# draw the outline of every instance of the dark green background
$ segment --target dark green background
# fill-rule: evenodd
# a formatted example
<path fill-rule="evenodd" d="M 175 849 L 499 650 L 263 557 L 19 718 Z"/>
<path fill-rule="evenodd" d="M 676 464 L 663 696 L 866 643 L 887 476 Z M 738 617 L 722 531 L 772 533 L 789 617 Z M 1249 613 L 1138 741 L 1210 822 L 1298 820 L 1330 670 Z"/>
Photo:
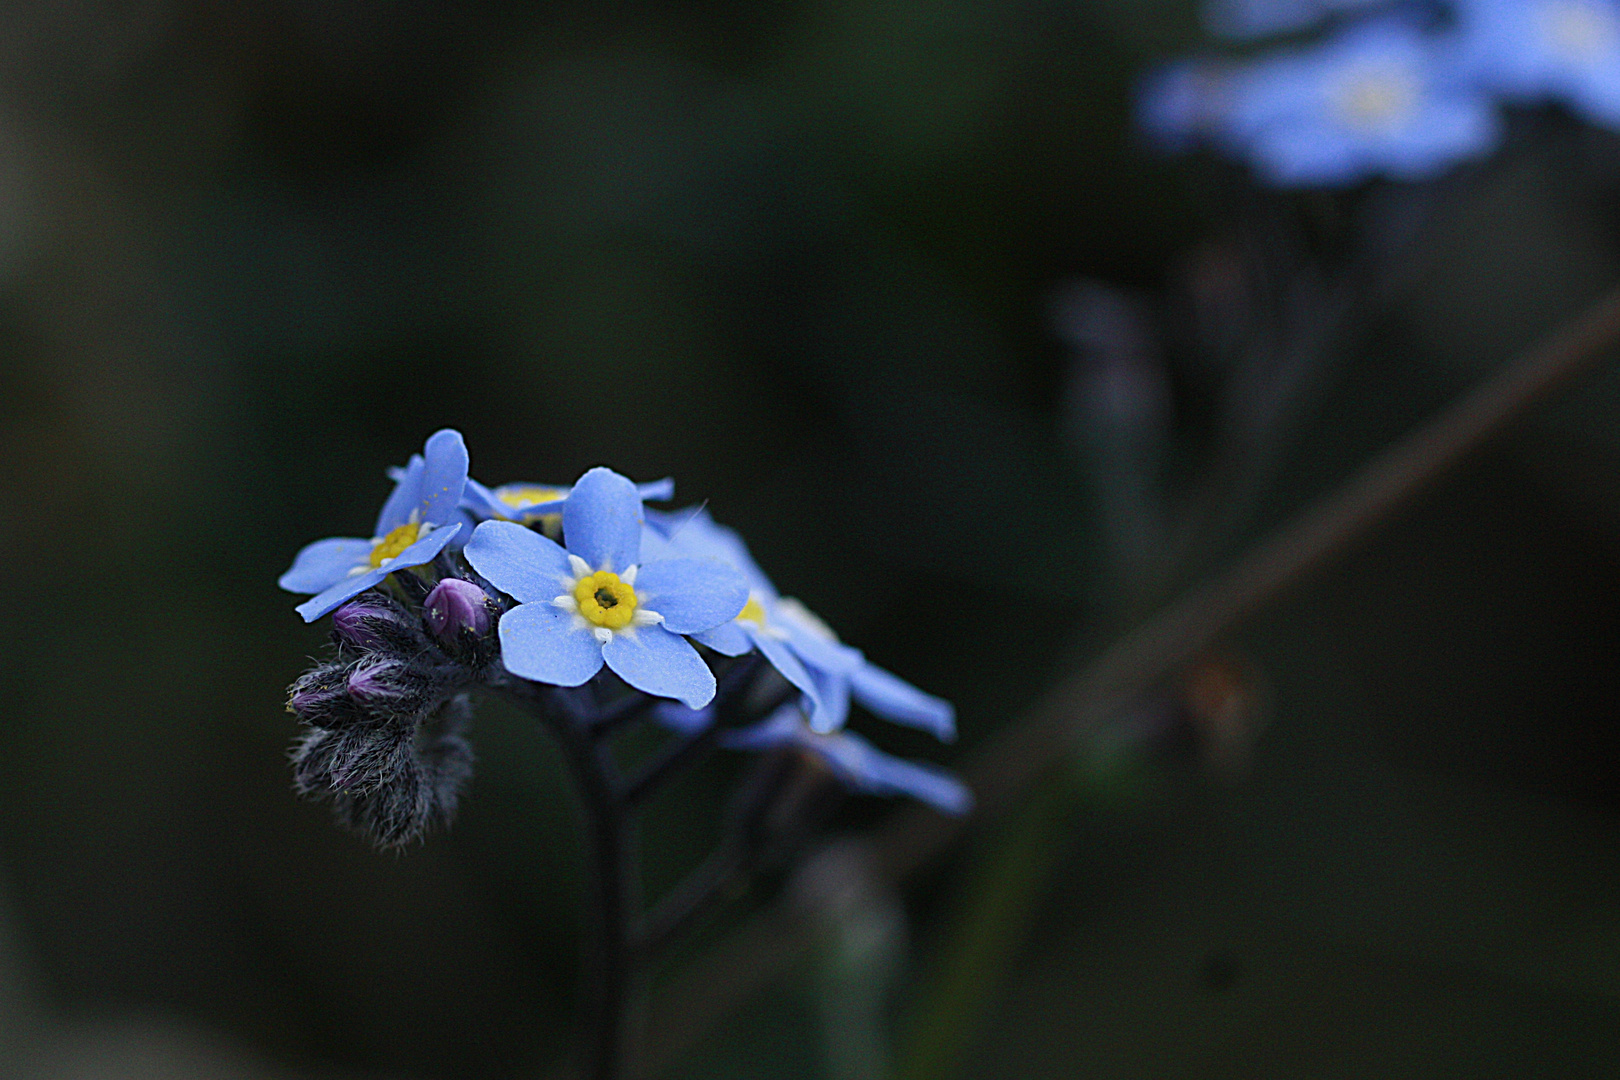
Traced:
<path fill-rule="evenodd" d="M 0 16 L 0 524 L 9 570 L 0 597 L 5 779 L 0 827 L 6 946 L 0 1073 L 22 1076 L 535 1076 L 570 1045 L 579 891 L 570 809 L 550 749 L 518 716 L 491 706 L 474 731 L 480 767 L 455 830 L 401 856 L 375 854 L 290 793 L 284 688 L 323 643 L 273 583 L 303 542 L 367 532 L 395 465 L 440 425 L 460 428 L 481 480 L 564 481 L 601 462 L 644 480 L 665 475 L 749 537 L 764 567 L 877 662 L 958 703 L 965 748 L 1008 721 L 1055 676 L 1062 656 L 1111 632 L 1092 487 L 1060 440 L 1064 357 L 1045 320 L 1051 290 L 1076 275 L 1154 290 L 1183 253 L 1229 220 L 1208 166 L 1154 158 L 1129 135 L 1129 90 L 1146 63 L 1201 44 L 1187 3 L 950 0 L 497 4 L 145 0 L 123 5 L 12 3 Z M 1268 685 L 1268 720 L 1246 781 L 1217 784 L 1181 758 L 1134 760 L 1091 792 L 1055 841 L 1058 870 L 967 1030 L 963 1075 L 1004 1077 L 1613 1076 L 1620 1072 L 1619 788 L 1620 382 L 1611 363 L 1234 641 Z M 1616 273 L 1615 139 L 1604 134 L 1570 149 L 1513 153 L 1449 195 L 1407 281 L 1369 319 L 1295 438 L 1255 527 L 1280 519 L 1601 291 Z M 817 980 L 806 970 L 682 1065 L 682 1076 L 823 1076 Z M 902 1029 L 996 827 L 983 826 L 910 899 L 914 923 L 894 1006 Z M 647 828 L 650 884 L 664 886 L 703 849 L 733 763 L 717 761 L 656 807 Z M 1197 471 L 1208 385 L 1178 382 L 1187 472 Z M 959 752 L 861 718 L 859 729 L 894 751 L 948 763 Z M 852 804 L 839 825 L 870 823 L 885 806 Z M 1031 589 L 1045 598 L 1039 618 L 1014 614 Z"/>

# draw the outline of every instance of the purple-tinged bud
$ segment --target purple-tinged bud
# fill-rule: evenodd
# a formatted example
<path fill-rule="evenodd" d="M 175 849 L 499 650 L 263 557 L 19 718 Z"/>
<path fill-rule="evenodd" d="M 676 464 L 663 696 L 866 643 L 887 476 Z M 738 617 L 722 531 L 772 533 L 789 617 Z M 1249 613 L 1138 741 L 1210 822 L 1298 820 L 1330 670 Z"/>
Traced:
<path fill-rule="evenodd" d="M 484 591 L 472 582 L 456 578 L 445 578 L 431 591 L 423 602 L 425 620 L 430 630 L 441 643 L 453 647 L 461 644 L 466 633 L 477 639 L 488 634 L 492 620 L 490 599 Z"/>
<path fill-rule="evenodd" d="M 392 604 L 363 597 L 350 602 L 333 612 L 333 631 L 342 643 L 364 651 L 375 651 L 387 645 L 386 631 L 391 627 L 402 627 L 404 621 L 398 609 Z"/>
<path fill-rule="evenodd" d="M 384 705 L 400 699 L 407 691 L 404 665 L 396 662 L 382 662 L 363 665 L 353 670 L 347 678 L 347 691 L 352 698 L 366 705 Z"/>
<path fill-rule="evenodd" d="M 288 709 L 306 723 L 319 728 L 332 728 L 345 726 L 355 718 L 355 711 L 347 692 L 347 682 L 342 665 L 327 664 L 318 666 L 302 676 L 289 688 Z"/>

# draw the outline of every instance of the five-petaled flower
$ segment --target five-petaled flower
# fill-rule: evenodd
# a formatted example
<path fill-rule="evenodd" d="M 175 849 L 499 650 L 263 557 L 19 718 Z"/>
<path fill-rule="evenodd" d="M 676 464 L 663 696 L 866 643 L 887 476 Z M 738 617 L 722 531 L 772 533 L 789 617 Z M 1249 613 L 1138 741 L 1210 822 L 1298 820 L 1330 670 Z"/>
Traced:
<path fill-rule="evenodd" d="M 465 558 L 487 580 L 520 603 L 502 616 L 498 630 L 504 665 L 515 676 L 560 686 L 581 686 L 606 665 L 632 687 L 700 708 L 713 698 L 717 685 L 707 665 L 683 635 L 701 633 L 733 619 L 748 599 L 748 585 L 737 571 L 715 559 L 667 558 L 641 563 L 644 520 L 640 494 L 628 478 L 600 467 L 587 472 L 571 490 L 561 512 L 566 548 L 519 524 L 500 520 L 480 523 L 466 547 Z"/>
<path fill-rule="evenodd" d="M 925 730 L 948 742 L 955 738 L 954 709 L 948 702 L 927 694 L 872 663 L 858 650 L 842 643 L 826 624 L 794 598 L 781 596 L 753 559 L 741 537 L 700 509 L 654 516 L 648 545 L 664 544 L 670 553 L 715 558 L 737 569 L 749 586 L 747 604 L 729 621 L 693 636 L 697 641 L 724 655 L 736 656 L 758 649 L 783 677 L 804 693 L 812 729 L 823 734 L 839 729 L 845 724 L 851 698 L 879 717 Z"/>
<path fill-rule="evenodd" d="M 281 588 L 294 592 L 318 594 L 295 608 L 307 623 L 316 620 L 360 593 L 382 582 L 391 572 L 432 562 L 462 529 L 459 508 L 467 478 L 468 456 L 461 434 L 445 428 L 428 438 L 422 455 L 413 455 L 406 467 L 397 473 L 395 489 L 382 507 L 371 539 L 329 538 L 309 544 L 298 553 L 292 567 L 277 580 Z"/>
<path fill-rule="evenodd" d="M 1430 178 L 1462 160 L 1489 152 L 1499 140 L 1501 126 L 1490 99 L 1473 84 L 1452 43 L 1400 19 L 1376 20 L 1345 30 L 1313 49 L 1275 54 L 1235 73 L 1223 89 L 1229 98 L 1218 140 L 1249 158 L 1265 181 L 1281 186 L 1342 186 L 1383 174 L 1405 182 Z"/>

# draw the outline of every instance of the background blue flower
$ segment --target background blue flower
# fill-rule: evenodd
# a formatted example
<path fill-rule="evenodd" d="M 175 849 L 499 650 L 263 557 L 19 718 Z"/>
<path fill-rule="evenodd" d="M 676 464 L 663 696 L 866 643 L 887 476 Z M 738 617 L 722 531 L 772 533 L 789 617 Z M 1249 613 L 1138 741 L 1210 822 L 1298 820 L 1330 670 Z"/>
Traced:
<path fill-rule="evenodd" d="M 682 635 L 705 631 L 733 617 L 747 602 L 748 587 L 739 572 L 713 559 L 672 558 L 640 563 L 644 522 L 640 497 L 630 480 L 603 467 L 588 471 L 574 487 L 563 510 L 564 547 L 514 522 L 488 521 L 479 524 L 465 550 L 466 558 L 488 581 L 520 602 L 499 621 L 504 666 L 517 676 L 564 687 L 584 684 L 605 664 L 631 686 L 699 708 L 712 700 L 717 685 L 707 665 Z M 591 595 L 604 597 L 603 605 L 593 609 Z"/>
<path fill-rule="evenodd" d="M 1610 0 L 1462 0 L 1458 3 L 1463 55 L 1479 84 L 1512 100 L 1528 102 L 1551 100 L 1562 101 L 1590 121 L 1609 127 L 1620 127 L 1620 6 Z"/>
<path fill-rule="evenodd" d="M 1402 20 L 1378 20 L 1347 29 L 1315 48 L 1277 53 L 1234 72 L 1224 88 L 1228 103 L 1213 125 L 1221 145 L 1249 160 L 1263 181 L 1280 186 L 1342 187 L 1378 175 L 1409 181 L 1432 178 L 1460 161 L 1489 152 L 1500 139 L 1500 123 L 1491 100 L 1472 83 L 1451 38 L 1436 36 Z"/>
<path fill-rule="evenodd" d="M 379 513 L 372 539 L 329 538 L 309 544 L 297 553 L 293 566 L 277 580 L 281 588 L 294 592 L 318 594 L 295 608 L 307 622 L 320 618 L 357 594 L 383 581 L 392 571 L 430 563 L 463 529 L 456 519 L 467 479 L 468 455 L 460 432 L 446 428 L 429 436 L 422 455 L 414 455 L 397 477 L 395 487 Z"/>

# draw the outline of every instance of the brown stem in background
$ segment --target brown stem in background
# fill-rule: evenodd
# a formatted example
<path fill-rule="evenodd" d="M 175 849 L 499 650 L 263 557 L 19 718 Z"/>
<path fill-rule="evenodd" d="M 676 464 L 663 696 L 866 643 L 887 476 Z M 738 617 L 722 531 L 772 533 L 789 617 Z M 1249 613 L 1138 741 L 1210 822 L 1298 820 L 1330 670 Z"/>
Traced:
<path fill-rule="evenodd" d="M 1367 536 L 1397 509 L 1555 389 L 1609 357 L 1620 340 L 1620 289 L 1615 290 L 1428 422 L 1377 456 L 1339 487 L 1248 552 L 1229 569 L 1183 595 L 1083 667 L 1062 678 L 1020 719 L 986 740 L 965 762 L 962 771 L 976 794 L 980 819 L 995 815 L 1068 754 L 1084 733 L 1132 698 L 1172 674 L 1264 606 Z M 633 1065 L 631 1076 L 652 1077 L 696 1044 L 743 1001 L 786 971 L 813 940 L 806 919 L 783 902 L 755 914 L 655 995 L 644 1057 Z M 913 804 L 891 814 L 867 839 L 875 871 L 900 882 L 947 848 L 963 824 Z"/>

